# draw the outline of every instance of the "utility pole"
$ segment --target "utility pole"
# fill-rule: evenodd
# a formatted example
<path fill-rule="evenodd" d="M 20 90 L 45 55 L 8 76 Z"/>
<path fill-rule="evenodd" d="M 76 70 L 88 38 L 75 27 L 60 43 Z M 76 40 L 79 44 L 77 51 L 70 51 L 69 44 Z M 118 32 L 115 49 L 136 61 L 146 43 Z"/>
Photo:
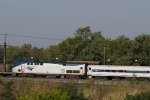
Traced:
<path fill-rule="evenodd" d="M 106 54 L 105 50 L 105 46 L 104 48 L 104 56 L 103 63 L 105 66 L 105 60 L 106 62 L 105 58 L 106 59 L 105 55 L 106 56 L 105 52 Z"/>
<path fill-rule="evenodd" d="M 5 38 L 4 45 L 4 72 L 6 72 L 6 48 L 7 44 L 6 46 L 6 40 L 7 34 L 4 34 Z"/>

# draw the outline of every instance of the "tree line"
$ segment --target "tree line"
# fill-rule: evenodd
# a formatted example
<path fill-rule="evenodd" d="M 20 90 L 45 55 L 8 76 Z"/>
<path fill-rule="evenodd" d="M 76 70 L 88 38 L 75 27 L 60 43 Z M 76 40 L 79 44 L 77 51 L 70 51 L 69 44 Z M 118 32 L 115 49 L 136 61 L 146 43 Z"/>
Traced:
<path fill-rule="evenodd" d="M 84 27 L 80 28 L 74 33 L 74 36 L 66 39 L 60 43 L 56 45 L 52 45 L 47 48 L 42 48 L 34 47 L 30 44 L 24 44 L 21 46 L 19 46 L 7 47 L 7 64 L 11 64 L 22 61 L 26 61 L 47 62 L 54 62 L 74 61 L 99 61 L 101 65 L 102 64 L 117 65 L 133 65 L 150 66 L 150 35 L 146 34 L 142 34 L 136 37 L 134 38 L 136 39 L 131 39 L 123 35 L 120 36 L 115 39 L 112 39 L 104 37 L 101 32 L 92 32 L 89 26 Z M 3 63 L 3 58 L 4 54 L 3 47 L 0 47 L 0 62 Z"/>

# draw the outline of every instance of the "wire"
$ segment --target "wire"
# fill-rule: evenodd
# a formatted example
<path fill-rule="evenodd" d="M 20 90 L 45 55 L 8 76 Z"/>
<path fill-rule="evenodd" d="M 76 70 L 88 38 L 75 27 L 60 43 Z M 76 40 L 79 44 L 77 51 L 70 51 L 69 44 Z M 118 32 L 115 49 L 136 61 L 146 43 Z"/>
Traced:
<path fill-rule="evenodd" d="M 21 37 L 34 38 L 42 39 L 51 40 L 63 40 L 61 39 L 55 39 L 43 37 L 32 36 L 26 35 L 13 34 L 0 34 L 0 35 L 4 35 L 15 36 Z"/>

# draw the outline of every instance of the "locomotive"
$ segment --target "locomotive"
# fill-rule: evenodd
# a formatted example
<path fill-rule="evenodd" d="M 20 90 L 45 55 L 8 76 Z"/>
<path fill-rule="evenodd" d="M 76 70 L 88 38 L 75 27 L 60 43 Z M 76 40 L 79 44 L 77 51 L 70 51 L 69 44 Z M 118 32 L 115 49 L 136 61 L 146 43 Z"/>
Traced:
<path fill-rule="evenodd" d="M 14 65 L 12 69 L 12 72 L 16 74 L 16 76 L 23 75 L 28 75 L 39 76 L 37 75 L 44 76 L 54 76 L 57 78 L 71 78 L 69 77 L 78 78 L 103 78 L 105 77 L 109 79 L 116 78 L 131 78 L 135 77 L 140 78 L 144 78 L 149 79 L 150 77 L 150 66 L 128 66 L 110 65 L 97 65 L 79 64 L 75 63 L 57 62 L 48 63 L 38 62 L 19 62 Z"/>

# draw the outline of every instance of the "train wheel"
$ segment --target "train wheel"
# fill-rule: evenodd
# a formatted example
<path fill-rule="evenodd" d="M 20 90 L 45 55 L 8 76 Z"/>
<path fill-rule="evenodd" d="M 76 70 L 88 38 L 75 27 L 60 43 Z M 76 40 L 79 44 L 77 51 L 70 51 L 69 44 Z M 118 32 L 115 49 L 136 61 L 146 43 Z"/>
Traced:
<path fill-rule="evenodd" d="M 20 77 L 20 73 L 16 73 L 16 77 Z"/>
<path fill-rule="evenodd" d="M 110 77 L 107 77 L 108 80 L 112 80 L 113 78 L 109 76 Z"/>
<path fill-rule="evenodd" d="M 91 77 L 93 76 L 88 76 L 89 79 L 93 78 Z"/>
<path fill-rule="evenodd" d="M 57 75 L 56 78 L 60 78 L 62 76 Z"/>
<path fill-rule="evenodd" d="M 63 76 L 59 76 L 64 79 L 65 77 L 66 79 L 66 75 L 61 75 Z"/>

